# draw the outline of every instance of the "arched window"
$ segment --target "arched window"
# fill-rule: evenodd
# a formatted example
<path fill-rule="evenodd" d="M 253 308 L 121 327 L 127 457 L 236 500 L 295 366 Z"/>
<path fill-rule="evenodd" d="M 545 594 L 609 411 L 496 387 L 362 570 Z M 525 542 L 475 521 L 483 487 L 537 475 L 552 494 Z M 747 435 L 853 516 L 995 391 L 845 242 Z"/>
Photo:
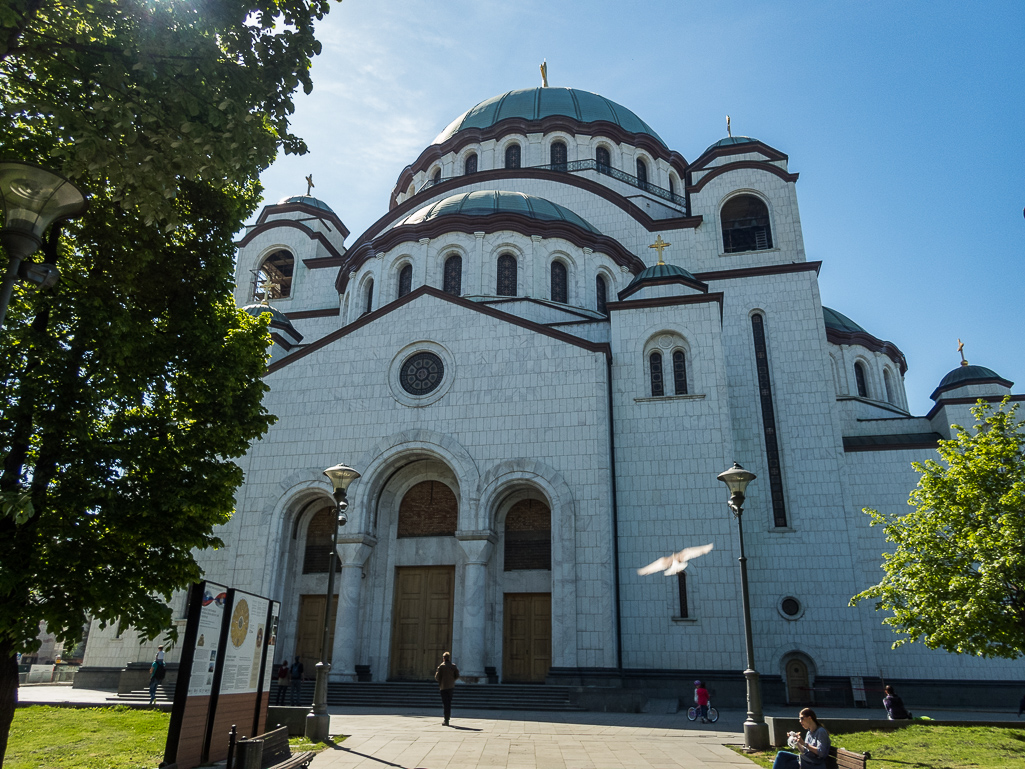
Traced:
<path fill-rule="evenodd" d="M 436 185 L 440 183 L 442 178 L 442 174 L 441 169 L 436 169 L 433 175 L 432 180 L 432 184 Z"/>
<path fill-rule="evenodd" d="M 400 271 L 398 281 L 398 299 L 410 293 L 412 288 L 412 278 L 413 272 L 411 264 L 405 264 Z"/>
<path fill-rule="evenodd" d="M 477 154 L 473 153 L 466 157 L 464 168 L 464 173 L 468 175 L 476 173 L 478 169 L 478 159 Z"/>
<path fill-rule="evenodd" d="M 415 485 L 407 491 L 399 505 L 397 538 L 411 537 L 448 536 L 454 535 L 457 527 L 458 507 L 456 496 L 446 484 L 436 481 L 424 481 Z"/>
<path fill-rule="evenodd" d="M 519 169 L 521 166 L 521 149 L 519 144 L 510 144 L 505 151 L 505 169 Z"/>
<path fill-rule="evenodd" d="M 859 361 L 854 364 L 854 371 L 858 396 L 866 398 L 869 397 L 864 367 Z"/>
<path fill-rule="evenodd" d="M 773 401 L 771 379 L 766 340 L 765 323 L 762 314 L 753 314 L 751 318 L 756 364 L 756 372 L 767 463 L 769 474 L 769 486 L 772 505 L 774 526 L 782 528 L 787 526 L 786 510 L 782 479 L 782 472 Z"/>
<path fill-rule="evenodd" d="M 606 315 L 608 314 L 607 307 L 607 283 L 605 279 L 602 275 L 596 275 L 596 308 L 599 313 Z"/>
<path fill-rule="evenodd" d="M 567 148 L 566 144 L 560 141 L 552 142 L 550 149 L 550 161 L 552 170 L 565 172 L 567 169 Z"/>
<path fill-rule="evenodd" d="M 647 166 L 644 160 L 640 158 L 637 158 L 636 163 L 636 175 L 638 180 L 638 184 L 641 189 L 647 189 L 648 179 L 648 171 Z"/>
<path fill-rule="evenodd" d="M 773 248 L 768 210 L 766 204 L 757 197 L 750 195 L 739 195 L 728 200 L 721 210 L 721 218 L 724 253 L 730 253 L 769 249 Z"/>
<path fill-rule="evenodd" d="M 365 307 L 364 314 L 371 312 L 373 309 L 373 291 L 374 287 L 372 278 L 367 283 L 365 293 Z"/>
<path fill-rule="evenodd" d="M 263 301 L 269 287 L 269 296 L 267 301 L 290 297 L 294 268 L 294 256 L 288 251 L 283 249 L 274 252 L 265 259 L 258 270 L 254 295 L 255 301 Z"/>
<path fill-rule="evenodd" d="M 568 303 L 567 269 L 565 264 L 556 260 L 551 263 L 550 274 L 550 292 L 551 300 L 557 302 L 564 303 Z"/>
<path fill-rule="evenodd" d="M 609 150 L 604 147 L 597 147 L 596 149 L 595 156 L 598 173 L 609 174 L 611 169 L 611 159 Z"/>
<path fill-rule="evenodd" d="M 303 562 L 303 574 L 328 573 L 328 563 L 332 544 L 331 540 L 334 522 L 335 507 L 327 506 L 314 514 L 310 520 L 307 529 L 305 550 Z M 336 560 L 336 571 L 342 570 L 340 560 Z"/>
<path fill-rule="evenodd" d="M 689 618 L 689 613 L 686 572 L 682 571 L 677 573 L 677 584 L 679 600 L 679 618 Z"/>
<path fill-rule="evenodd" d="M 457 254 L 453 254 L 448 257 L 444 264 L 443 290 L 448 293 L 459 296 L 461 293 L 461 283 L 462 263 L 461 256 Z"/>
<path fill-rule="evenodd" d="M 662 356 L 660 352 L 652 352 L 649 357 L 649 366 L 651 393 L 651 397 L 659 397 L 664 396 L 664 384 L 662 362 Z"/>
<path fill-rule="evenodd" d="M 889 404 L 896 404 L 890 371 L 888 369 L 884 369 L 883 373 L 883 377 L 886 399 Z"/>
<path fill-rule="evenodd" d="M 509 511 L 505 519 L 504 571 L 531 570 L 551 570 L 551 514 L 548 505 L 538 500 L 529 499 L 516 502 Z"/>
<path fill-rule="evenodd" d="M 517 289 L 517 265 L 515 257 L 510 254 L 503 254 L 499 256 L 497 264 L 497 277 L 496 294 L 502 296 L 515 296 Z"/>
<path fill-rule="evenodd" d="M 671 174 L 668 178 L 668 189 L 671 195 L 675 195 L 676 191 L 674 179 Z"/>
<path fill-rule="evenodd" d="M 674 393 L 677 395 L 683 395 L 687 394 L 687 378 L 685 353 L 681 350 L 677 350 L 673 352 Z"/>

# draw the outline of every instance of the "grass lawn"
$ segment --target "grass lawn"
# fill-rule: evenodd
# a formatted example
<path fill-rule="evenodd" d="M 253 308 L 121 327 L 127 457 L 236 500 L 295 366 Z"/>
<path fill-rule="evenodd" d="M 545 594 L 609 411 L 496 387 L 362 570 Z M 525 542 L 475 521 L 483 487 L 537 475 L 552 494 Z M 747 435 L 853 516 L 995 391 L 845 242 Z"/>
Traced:
<path fill-rule="evenodd" d="M 4 769 L 152 769 L 162 762 L 170 715 L 165 712 L 124 707 L 94 708 L 62 708 L 43 706 L 33 706 L 16 709 L 11 729 L 6 757 L 3 763 Z M 301 737 L 289 740 L 293 752 L 311 750 L 319 752 L 327 747 L 324 743 L 312 744 Z M 345 737 L 334 737 L 337 743 Z"/>
<path fill-rule="evenodd" d="M 1025 765 L 1025 728 L 934 726 L 917 724 L 892 731 L 872 731 L 833 735 L 832 742 L 834 746 L 860 752 L 872 753 L 868 765 L 870 769 L 1017 769 Z M 777 750 L 771 749 L 766 753 L 744 754 L 761 766 L 770 768 Z"/>

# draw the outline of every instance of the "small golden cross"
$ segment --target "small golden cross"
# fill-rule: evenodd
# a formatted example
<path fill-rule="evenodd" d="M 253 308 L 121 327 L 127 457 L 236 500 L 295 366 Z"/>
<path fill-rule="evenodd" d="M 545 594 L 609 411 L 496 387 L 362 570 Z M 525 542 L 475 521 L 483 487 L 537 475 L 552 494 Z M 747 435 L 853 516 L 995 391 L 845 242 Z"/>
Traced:
<path fill-rule="evenodd" d="M 957 349 L 961 356 L 961 366 L 967 366 L 969 365 L 966 359 L 963 351 L 964 345 L 959 338 L 958 341 L 958 345 Z"/>
<path fill-rule="evenodd" d="M 671 243 L 664 242 L 660 234 L 659 234 L 654 244 L 649 245 L 649 248 L 657 249 L 659 259 L 658 264 L 660 265 L 664 264 L 663 255 L 664 249 L 672 245 Z"/>
<path fill-rule="evenodd" d="M 729 115 L 726 116 L 727 128 L 728 136 L 732 138 L 731 125 L 731 120 Z"/>
<path fill-rule="evenodd" d="M 262 302 L 265 305 L 269 305 L 269 300 L 271 295 L 271 291 L 279 288 L 279 284 L 273 282 L 268 276 L 263 283 L 259 284 L 259 288 L 263 290 L 264 294 Z"/>
<path fill-rule="evenodd" d="M 540 66 L 540 70 L 542 78 L 542 87 L 549 87 L 547 76 L 547 65 L 545 59 Z"/>
<path fill-rule="evenodd" d="M 312 172 L 311 174 L 305 177 L 308 187 L 306 195 L 310 197 L 312 189 L 315 187 L 313 180 Z"/>

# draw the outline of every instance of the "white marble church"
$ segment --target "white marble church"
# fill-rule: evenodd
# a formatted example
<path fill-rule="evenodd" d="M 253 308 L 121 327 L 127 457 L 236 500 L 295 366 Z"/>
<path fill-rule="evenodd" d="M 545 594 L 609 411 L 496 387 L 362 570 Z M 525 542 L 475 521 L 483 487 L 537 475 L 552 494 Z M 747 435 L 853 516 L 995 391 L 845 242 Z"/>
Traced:
<path fill-rule="evenodd" d="M 902 511 L 917 478 L 909 463 L 928 457 L 979 397 L 998 401 L 1013 385 L 981 365 L 958 365 L 937 385 L 928 415 L 910 415 L 902 381 L 907 365 L 901 350 L 820 302 L 817 262 L 806 260 L 794 172 L 785 153 L 750 137 L 724 137 L 687 160 L 631 110 L 588 91 L 549 87 L 511 91 L 482 102 L 455 119 L 402 171 L 381 218 L 347 246 L 348 229 L 327 202 L 302 194 L 267 206 L 239 244 L 236 303 L 273 316 L 273 346 L 265 405 L 279 420 L 242 461 L 246 477 L 233 519 L 219 532 L 227 547 L 200 556 L 208 578 L 282 601 L 278 650 L 316 663 L 324 618 L 332 500 L 323 469 L 342 462 L 363 474 L 349 489 L 349 522 L 340 532 L 332 681 L 430 679 L 442 651 L 451 650 L 466 683 L 539 682 L 608 687 L 608 702 L 632 708 L 640 698 L 704 678 L 723 703 L 743 701 L 744 644 L 736 525 L 717 475 L 736 461 L 759 476 L 749 487 L 744 517 L 756 662 L 767 702 L 853 703 L 883 680 L 901 685 L 906 699 L 956 700 L 968 691 L 999 700 L 1009 679 L 1022 679 L 1020 664 L 955 656 L 914 646 L 891 651 L 893 636 L 869 604 L 849 609 L 849 597 L 878 580 L 884 542 L 861 508 Z M 114 671 L 153 655 L 132 638 L 93 628 L 83 672 Z M 676 576 L 639 576 L 636 569 L 676 549 L 708 543 L 715 547 Z"/>

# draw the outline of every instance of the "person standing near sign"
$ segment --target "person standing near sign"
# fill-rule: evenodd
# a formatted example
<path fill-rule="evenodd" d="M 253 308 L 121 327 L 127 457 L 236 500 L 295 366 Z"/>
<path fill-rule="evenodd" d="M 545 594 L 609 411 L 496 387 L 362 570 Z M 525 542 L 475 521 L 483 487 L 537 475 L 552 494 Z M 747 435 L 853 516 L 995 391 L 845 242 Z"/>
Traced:
<path fill-rule="evenodd" d="M 304 669 L 301 659 L 297 656 L 290 669 L 291 688 L 292 692 L 291 701 L 292 706 L 296 706 L 300 704 L 300 698 Z"/>
<path fill-rule="evenodd" d="M 278 668 L 276 676 L 277 682 L 277 688 L 276 705 L 285 705 L 286 693 L 290 683 L 290 668 L 287 659 L 283 660 Z"/>
<path fill-rule="evenodd" d="M 155 705 L 157 687 L 165 677 L 166 673 L 166 669 L 163 657 L 163 647 L 160 648 L 151 666 L 150 670 L 149 693 L 150 698 L 149 705 Z"/>
<path fill-rule="evenodd" d="M 455 682 L 459 677 L 459 670 L 451 661 L 451 653 L 446 651 L 443 655 L 442 663 L 437 667 L 435 678 L 439 685 L 439 690 L 443 705 L 443 725 L 448 726 L 450 719 L 452 698 L 454 690 Z"/>

